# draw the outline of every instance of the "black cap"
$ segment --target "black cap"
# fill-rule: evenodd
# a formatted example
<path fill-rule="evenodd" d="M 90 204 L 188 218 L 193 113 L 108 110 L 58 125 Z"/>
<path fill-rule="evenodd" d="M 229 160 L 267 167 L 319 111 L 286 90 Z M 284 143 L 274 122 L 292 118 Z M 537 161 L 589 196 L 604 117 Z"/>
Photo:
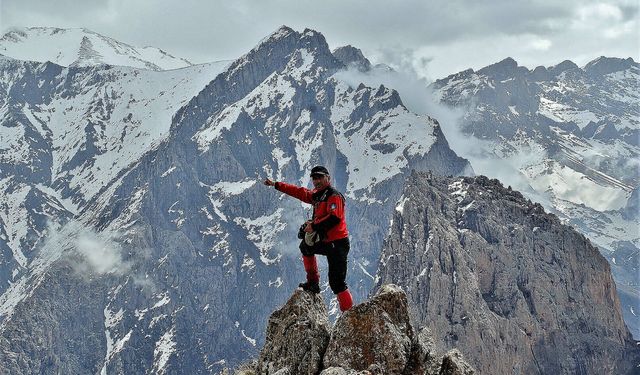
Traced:
<path fill-rule="evenodd" d="M 322 176 L 323 175 L 329 175 L 329 173 L 327 169 L 323 166 L 316 166 L 312 168 L 310 176 L 318 175 Z"/>

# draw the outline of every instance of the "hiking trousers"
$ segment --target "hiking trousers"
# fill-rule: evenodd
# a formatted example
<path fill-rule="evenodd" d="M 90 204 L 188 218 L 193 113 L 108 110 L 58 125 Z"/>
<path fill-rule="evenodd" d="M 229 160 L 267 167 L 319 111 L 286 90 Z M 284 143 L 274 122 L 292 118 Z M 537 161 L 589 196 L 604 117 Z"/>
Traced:
<path fill-rule="evenodd" d="M 299 246 L 303 257 L 311 257 L 315 258 L 315 255 L 322 255 L 327 257 L 328 265 L 328 274 L 330 287 L 334 294 L 339 294 L 347 289 L 346 281 L 347 267 L 347 256 L 350 249 L 350 245 L 348 237 L 336 240 L 329 242 L 320 242 L 312 246 L 308 246 L 303 240 Z"/>

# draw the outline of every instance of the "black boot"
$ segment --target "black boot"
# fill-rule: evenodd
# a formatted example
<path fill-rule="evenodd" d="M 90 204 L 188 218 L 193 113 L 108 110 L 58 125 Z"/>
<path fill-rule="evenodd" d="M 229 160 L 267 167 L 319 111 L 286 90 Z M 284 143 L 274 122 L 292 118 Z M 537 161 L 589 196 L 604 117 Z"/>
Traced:
<path fill-rule="evenodd" d="M 310 282 L 308 281 L 304 283 L 300 283 L 299 285 L 303 290 L 311 292 L 316 294 L 320 293 L 320 291 L 319 284 L 316 282 Z"/>

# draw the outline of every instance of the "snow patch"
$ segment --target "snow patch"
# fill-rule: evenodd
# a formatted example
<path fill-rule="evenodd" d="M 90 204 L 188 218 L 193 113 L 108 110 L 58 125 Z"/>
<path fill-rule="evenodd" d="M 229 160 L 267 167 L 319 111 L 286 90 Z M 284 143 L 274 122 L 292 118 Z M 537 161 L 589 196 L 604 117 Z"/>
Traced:
<path fill-rule="evenodd" d="M 173 166 L 171 167 L 161 174 L 162 179 L 163 178 L 165 177 L 175 170 L 176 168 L 177 167 Z"/>
<path fill-rule="evenodd" d="M 401 214 L 403 214 L 404 208 L 405 205 L 408 200 L 408 197 L 402 196 L 399 200 L 397 206 L 396 204 L 395 210 Z"/>
<path fill-rule="evenodd" d="M 287 224 L 282 219 L 283 208 L 278 208 L 273 214 L 261 216 L 257 218 L 253 219 L 241 217 L 234 218 L 234 222 L 248 232 L 247 239 L 253 242 L 260 252 L 260 259 L 264 264 L 268 265 L 276 263 L 281 258 L 282 254 L 278 253 L 275 257 L 270 257 L 270 253 L 273 253 L 277 237 L 280 232 L 285 229 Z"/>
<path fill-rule="evenodd" d="M 176 345 L 175 338 L 175 327 L 173 327 L 165 332 L 156 343 L 154 351 L 154 363 L 153 367 L 154 373 L 159 374 L 164 374 L 166 371 L 166 365 L 172 354 L 174 354 Z"/>
<path fill-rule="evenodd" d="M 227 222 L 228 220 L 227 216 L 223 213 L 222 208 L 223 207 L 225 198 L 241 194 L 246 190 L 252 187 L 257 181 L 253 179 L 247 179 L 233 182 L 229 181 L 225 181 L 219 182 L 213 185 L 208 185 L 201 182 L 199 185 L 208 189 L 207 194 L 213 209 L 217 216 L 220 217 L 223 221 Z"/>
<path fill-rule="evenodd" d="M 363 90 L 354 90 L 345 83 L 339 80 L 340 75 L 333 75 L 336 80 L 334 102 L 331 108 L 331 121 L 334 125 L 336 142 L 339 151 L 349 159 L 347 188 L 346 195 L 353 199 L 358 199 L 358 195 L 365 195 L 370 192 L 374 186 L 399 174 L 409 166 L 408 158 L 414 156 L 418 157 L 428 153 L 436 139 L 435 134 L 436 123 L 427 116 L 416 115 L 399 105 L 385 110 L 381 109 L 370 118 L 356 119 L 353 115 L 362 103 Z M 390 97 L 383 95 L 378 97 L 371 95 L 369 105 L 382 105 Z"/>

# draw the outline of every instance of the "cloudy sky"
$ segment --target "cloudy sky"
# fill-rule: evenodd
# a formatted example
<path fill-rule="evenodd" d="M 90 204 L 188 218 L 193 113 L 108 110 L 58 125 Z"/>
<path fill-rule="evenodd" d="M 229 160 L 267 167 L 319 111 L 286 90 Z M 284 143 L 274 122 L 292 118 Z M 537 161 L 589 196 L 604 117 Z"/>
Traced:
<path fill-rule="evenodd" d="M 152 45 L 196 63 L 236 58 L 250 49 L 265 36 L 284 24 L 300 31 L 308 27 L 323 33 L 331 47 L 350 44 L 360 48 L 374 62 L 383 62 L 398 68 L 413 69 L 422 77 L 429 79 L 439 78 L 469 68 L 477 69 L 511 56 L 529 69 L 539 65 L 550 66 L 569 58 L 581 66 L 598 56 L 631 57 L 640 61 L 640 21 L 638 0 L 564 0 L 518 1 L 514 0 L 476 1 L 446 0 L 426 1 L 330 0 L 216 1 L 194 0 L 84 0 L 0 0 L 0 31 L 27 26 L 84 27 L 136 46 Z"/>

